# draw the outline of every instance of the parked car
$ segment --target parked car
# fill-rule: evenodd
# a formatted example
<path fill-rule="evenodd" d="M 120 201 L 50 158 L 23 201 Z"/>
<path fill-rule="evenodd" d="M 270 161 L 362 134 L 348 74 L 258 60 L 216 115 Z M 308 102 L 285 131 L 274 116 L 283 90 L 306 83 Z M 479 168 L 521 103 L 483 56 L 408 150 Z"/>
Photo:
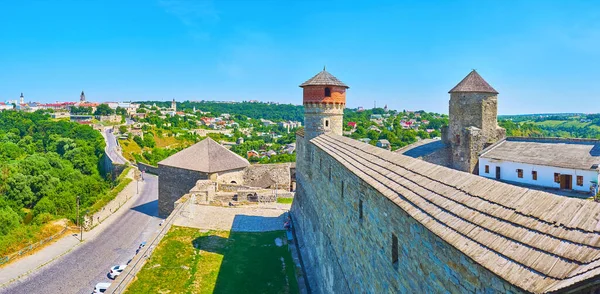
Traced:
<path fill-rule="evenodd" d="M 101 282 L 102 283 L 97 283 L 94 289 L 94 292 L 92 293 L 103 293 L 110 287 L 111 283 Z"/>
<path fill-rule="evenodd" d="M 136 255 L 146 244 L 145 240 L 144 242 L 141 243 L 136 251 Z"/>
<path fill-rule="evenodd" d="M 123 270 L 128 266 L 126 265 L 117 265 L 112 267 L 111 266 L 109 274 L 109 278 L 114 279 L 121 274 Z"/>

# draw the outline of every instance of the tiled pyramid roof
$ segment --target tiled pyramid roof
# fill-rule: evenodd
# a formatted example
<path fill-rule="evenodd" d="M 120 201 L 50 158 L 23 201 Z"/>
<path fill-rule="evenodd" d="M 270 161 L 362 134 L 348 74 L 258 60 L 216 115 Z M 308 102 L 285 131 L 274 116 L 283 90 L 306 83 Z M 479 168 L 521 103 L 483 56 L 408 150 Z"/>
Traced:
<path fill-rule="evenodd" d="M 249 166 L 249 161 L 229 150 L 209 137 L 159 162 L 159 165 L 164 165 L 179 168 L 207 173 L 211 173 L 231 170 L 243 168 Z"/>
<path fill-rule="evenodd" d="M 498 94 L 498 92 L 492 87 L 473 69 L 466 77 L 453 88 L 448 93 L 459 93 L 463 92 L 478 93 L 489 93 Z"/>
<path fill-rule="evenodd" d="M 301 83 L 300 87 L 311 86 L 339 86 L 347 88 L 349 88 L 348 86 L 339 80 L 334 76 L 328 72 L 324 68 L 323 70 L 313 77 L 302 84 Z"/>

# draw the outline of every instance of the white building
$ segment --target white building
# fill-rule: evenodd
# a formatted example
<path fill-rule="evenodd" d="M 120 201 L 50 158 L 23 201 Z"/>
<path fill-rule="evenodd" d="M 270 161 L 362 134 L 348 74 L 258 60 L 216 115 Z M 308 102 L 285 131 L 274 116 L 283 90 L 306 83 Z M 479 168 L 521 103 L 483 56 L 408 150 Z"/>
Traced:
<path fill-rule="evenodd" d="M 547 138 L 507 138 L 490 146 L 481 152 L 479 158 L 479 175 L 504 181 L 536 186 L 584 192 L 597 191 L 599 176 L 600 152 L 600 140 Z"/>

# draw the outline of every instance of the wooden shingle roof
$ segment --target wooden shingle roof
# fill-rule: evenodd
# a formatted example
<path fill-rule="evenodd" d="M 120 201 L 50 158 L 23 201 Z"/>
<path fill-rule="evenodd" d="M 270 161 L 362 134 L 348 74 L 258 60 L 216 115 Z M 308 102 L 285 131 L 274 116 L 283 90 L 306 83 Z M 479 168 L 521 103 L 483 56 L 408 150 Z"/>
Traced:
<path fill-rule="evenodd" d="M 492 87 L 473 69 L 466 77 L 453 88 L 448 93 L 489 93 L 498 94 L 498 92 Z"/>
<path fill-rule="evenodd" d="M 349 88 L 349 87 L 334 76 L 328 72 L 327 72 L 324 67 L 323 71 L 320 72 L 314 76 L 310 79 L 300 85 L 300 87 L 313 86 L 338 86 L 342 87 Z"/>
<path fill-rule="evenodd" d="M 334 158 L 349 170 L 377 190 L 429 230 L 476 262 L 510 283 L 527 291 L 538 293 L 557 291 L 600 276 L 600 205 L 595 202 L 564 197 L 503 183 L 408 157 L 337 135 L 328 134 L 313 138 L 310 142 Z"/>
<path fill-rule="evenodd" d="M 249 166 L 249 162 L 244 158 L 229 150 L 209 137 L 159 162 L 158 164 L 168 166 L 207 173 L 211 173 L 239 169 Z"/>

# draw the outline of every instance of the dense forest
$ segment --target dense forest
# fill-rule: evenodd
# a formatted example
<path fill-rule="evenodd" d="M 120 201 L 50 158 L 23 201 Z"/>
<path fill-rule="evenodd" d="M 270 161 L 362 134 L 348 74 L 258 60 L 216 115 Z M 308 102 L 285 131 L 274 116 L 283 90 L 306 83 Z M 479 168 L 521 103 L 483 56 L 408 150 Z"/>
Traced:
<path fill-rule="evenodd" d="M 185 101 L 183 102 L 178 102 L 177 105 L 178 111 L 191 110 L 195 107 L 198 110 L 205 112 L 209 112 L 214 115 L 217 116 L 223 113 L 235 114 L 242 115 L 253 118 L 261 118 L 269 120 L 279 120 L 304 121 L 304 110 L 302 106 L 289 104 L 277 104 L 254 102 L 227 103 L 207 101 L 197 102 Z M 144 101 L 139 103 L 151 106 L 151 105 L 155 104 L 159 107 L 171 107 L 171 101 Z"/>
<path fill-rule="evenodd" d="M 54 121 L 47 115 L 40 112 L 32 113 L 5 111 L 0 113 L 0 254 L 4 254 L 16 243 L 24 243 L 32 238 L 45 223 L 58 218 L 76 219 L 76 197 L 80 196 L 82 211 L 91 206 L 110 189 L 111 182 L 103 178 L 99 171 L 99 164 L 105 144 L 101 134 L 88 126 L 66 121 Z"/>

